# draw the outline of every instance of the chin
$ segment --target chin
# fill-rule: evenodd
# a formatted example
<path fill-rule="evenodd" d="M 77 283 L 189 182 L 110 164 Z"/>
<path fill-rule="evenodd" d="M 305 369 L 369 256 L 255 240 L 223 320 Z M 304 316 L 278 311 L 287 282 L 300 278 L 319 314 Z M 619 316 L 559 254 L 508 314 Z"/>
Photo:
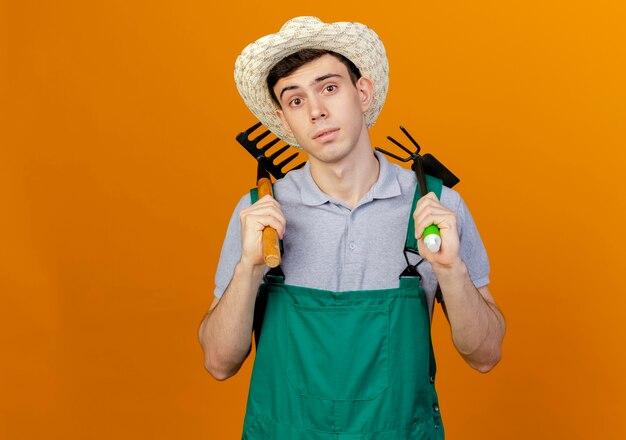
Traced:
<path fill-rule="evenodd" d="M 343 160 L 349 155 L 349 151 L 342 149 L 337 146 L 334 149 L 331 145 L 325 148 L 319 149 L 313 154 L 309 153 L 309 156 L 312 156 L 316 161 L 330 164 L 335 163 L 341 162 Z"/>

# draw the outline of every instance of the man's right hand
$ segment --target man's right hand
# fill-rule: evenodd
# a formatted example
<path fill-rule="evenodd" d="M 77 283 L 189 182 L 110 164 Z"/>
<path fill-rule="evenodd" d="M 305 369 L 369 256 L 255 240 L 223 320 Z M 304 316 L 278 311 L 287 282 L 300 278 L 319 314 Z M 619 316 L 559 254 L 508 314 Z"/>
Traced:
<path fill-rule="evenodd" d="M 249 207 L 244 209 L 240 213 L 240 217 L 242 236 L 242 253 L 240 263 L 247 267 L 252 267 L 264 265 L 263 251 L 262 246 L 262 231 L 268 226 L 275 228 L 280 239 L 282 239 L 285 229 L 286 221 L 281 209 L 280 204 L 272 197 L 268 195 L 263 197 Z"/>

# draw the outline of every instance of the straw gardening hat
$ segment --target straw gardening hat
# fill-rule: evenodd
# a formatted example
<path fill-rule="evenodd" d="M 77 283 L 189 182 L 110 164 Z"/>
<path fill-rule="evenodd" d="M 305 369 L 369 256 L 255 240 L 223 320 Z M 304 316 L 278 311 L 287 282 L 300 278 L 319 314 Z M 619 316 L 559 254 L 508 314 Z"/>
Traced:
<path fill-rule="evenodd" d="M 388 88 L 388 75 L 389 69 L 386 53 L 382 42 L 375 32 L 363 24 L 352 22 L 325 23 L 315 17 L 297 17 L 286 22 L 278 33 L 263 37 L 247 46 L 236 60 L 234 75 L 237 88 L 244 101 L 253 114 L 270 130 L 289 145 L 298 146 L 297 142 L 283 127 L 276 113 L 277 107 L 267 87 L 267 77 L 272 67 L 285 57 L 302 49 L 307 48 L 329 50 L 340 54 L 352 61 L 362 74 L 373 81 L 375 89 L 371 105 L 365 116 L 367 126 L 371 127 L 377 119 L 385 100 Z"/>

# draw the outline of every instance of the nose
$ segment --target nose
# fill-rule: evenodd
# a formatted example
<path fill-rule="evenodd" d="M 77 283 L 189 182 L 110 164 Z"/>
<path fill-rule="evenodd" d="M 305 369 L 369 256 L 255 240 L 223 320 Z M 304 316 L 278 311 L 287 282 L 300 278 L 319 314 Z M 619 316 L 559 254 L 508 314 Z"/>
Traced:
<path fill-rule="evenodd" d="M 312 122 L 316 122 L 318 120 L 323 119 L 327 117 L 328 112 L 323 103 L 319 98 L 314 98 L 309 100 L 310 107 L 309 110 L 310 114 L 310 118 Z"/>

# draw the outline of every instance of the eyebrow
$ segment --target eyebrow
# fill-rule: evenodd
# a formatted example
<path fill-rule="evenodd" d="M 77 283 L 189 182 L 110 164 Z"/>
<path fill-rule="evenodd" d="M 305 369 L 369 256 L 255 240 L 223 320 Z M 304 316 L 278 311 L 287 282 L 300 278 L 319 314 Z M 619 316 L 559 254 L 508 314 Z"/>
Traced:
<path fill-rule="evenodd" d="M 334 73 L 329 73 L 324 75 L 323 75 L 313 80 L 310 84 L 311 86 L 317 84 L 330 78 L 338 77 L 342 79 L 342 75 Z M 291 85 L 293 86 L 288 86 L 283 88 L 280 93 L 279 98 L 279 100 L 282 100 L 282 97 L 285 92 L 296 89 L 300 88 L 300 86 L 298 85 Z"/>

